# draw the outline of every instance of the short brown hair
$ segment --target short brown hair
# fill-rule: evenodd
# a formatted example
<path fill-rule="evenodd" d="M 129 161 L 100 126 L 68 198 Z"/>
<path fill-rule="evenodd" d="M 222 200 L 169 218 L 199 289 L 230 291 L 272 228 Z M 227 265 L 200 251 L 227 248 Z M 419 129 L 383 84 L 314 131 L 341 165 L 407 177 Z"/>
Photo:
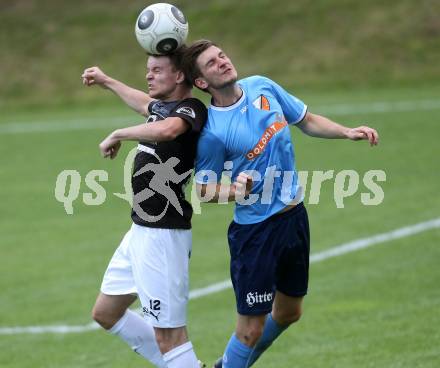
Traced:
<path fill-rule="evenodd" d="M 201 72 L 196 62 L 199 55 L 207 49 L 212 46 L 218 46 L 214 42 L 204 39 L 196 41 L 191 45 L 184 50 L 183 61 L 183 69 L 184 73 L 189 79 L 193 85 L 196 79 L 201 76 Z"/>

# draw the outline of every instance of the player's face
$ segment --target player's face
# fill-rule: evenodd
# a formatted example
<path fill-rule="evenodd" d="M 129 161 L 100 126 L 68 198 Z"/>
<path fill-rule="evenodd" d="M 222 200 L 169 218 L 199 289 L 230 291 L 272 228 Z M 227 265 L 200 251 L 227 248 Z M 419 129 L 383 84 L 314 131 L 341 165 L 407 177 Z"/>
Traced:
<path fill-rule="evenodd" d="M 237 72 L 231 61 L 221 49 L 215 46 L 211 46 L 199 55 L 197 59 L 197 64 L 202 75 L 202 80 L 207 83 L 207 86 L 200 86 L 203 88 L 221 89 L 233 84 L 237 81 Z"/>
<path fill-rule="evenodd" d="M 152 98 L 164 100 L 170 99 L 177 86 L 181 73 L 174 68 L 169 58 L 165 56 L 149 56 L 147 64 L 147 72 L 146 76 L 149 94 Z"/>

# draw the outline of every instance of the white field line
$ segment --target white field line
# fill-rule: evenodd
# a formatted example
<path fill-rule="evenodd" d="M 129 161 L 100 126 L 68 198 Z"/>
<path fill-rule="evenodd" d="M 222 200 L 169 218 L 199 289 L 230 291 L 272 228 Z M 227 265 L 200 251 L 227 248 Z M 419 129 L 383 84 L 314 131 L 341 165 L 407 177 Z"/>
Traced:
<path fill-rule="evenodd" d="M 436 218 L 428 221 L 404 227 L 385 233 L 379 234 L 369 237 L 359 239 L 333 247 L 328 250 L 311 255 L 310 262 L 315 263 L 370 247 L 375 245 L 393 240 L 407 237 L 436 228 L 440 228 L 440 218 Z M 96 330 L 101 328 L 94 322 L 84 325 L 74 326 L 64 325 L 42 326 L 10 327 L 4 327 L 0 328 L 0 335 L 25 334 L 57 333 L 61 334 L 72 333 L 79 333 Z M 230 280 L 224 280 L 204 288 L 196 289 L 191 291 L 189 297 L 192 300 L 196 299 L 228 289 L 232 287 Z"/>
<path fill-rule="evenodd" d="M 58 132 L 82 130 L 89 130 L 114 128 L 124 126 L 124 122 L 130 121 L 133 125 L 137 122 L 139 124 L 143 121 L 142 117 L 136 118 L 125 116 L 120 116 L 118 117 L 113 116 L 109 117 L 83 118 L 79 117 L 76 119 L 64 119 L 60 118 L 54 121 L 54 118 L 47 119 L 53 122 L 42 121 L 26 122 L 19 122 L 0 124 L 0 134 L 12 134 L 35 133 L 43 133 Z"/>
<path fill-rule="evenodd" d="M 142 117 L 136 118 L 128 116 L 97 117 L 93 118 L 89 117 L 85 118 L 68 119 L 58 118 L 56 122 L 51 116 L 50 120 L 53 122 L 41 121 L 15 122 L 0 124 L 0 134 L 44 133 L 83 130 L 105 129 L 119 127 L 136 123 L 141 123 Z M 321 114 L 328 114 L 337 116 L 341 116 L 354 114 L 369 113 L 403 112 L 408 111 L 436 110 L 440 108 L 440 100 L 432 100 L 406 101 L 360 103 L 314 106 L 311 111 Z"/>
<path fill-rule="evenodd" d="M 384 102 L 359 103 L 318 106 L 312 110 L 317 112 L 315 113 L 320 113 L 340 115 L 347 115 L 365 113 L 376 113 L 399 112 L 411 111 L 432 110 L 440 109 L 440 98 L 435 100 L 404 101 Z"/>

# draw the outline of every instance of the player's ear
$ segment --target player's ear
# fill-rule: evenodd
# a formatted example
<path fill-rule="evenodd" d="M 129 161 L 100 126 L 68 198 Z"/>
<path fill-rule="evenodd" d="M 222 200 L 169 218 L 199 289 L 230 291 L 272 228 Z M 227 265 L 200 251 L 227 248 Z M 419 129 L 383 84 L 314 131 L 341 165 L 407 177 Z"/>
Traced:
<path fill-rule="evenodd" d="M 185 76 L 183 72 L 181 71 L 177 71 L 177 76 L 176 83 L 178 84 L 182 84 L 185 80 Z"/>
<path fill-rule="evenodd" d="M 206 90 L 208 86 L 208 84 L 206 80 L 204 78 L 200 77 L 195 79 L 194 84 L 196 87 L 202 90 Z"/>

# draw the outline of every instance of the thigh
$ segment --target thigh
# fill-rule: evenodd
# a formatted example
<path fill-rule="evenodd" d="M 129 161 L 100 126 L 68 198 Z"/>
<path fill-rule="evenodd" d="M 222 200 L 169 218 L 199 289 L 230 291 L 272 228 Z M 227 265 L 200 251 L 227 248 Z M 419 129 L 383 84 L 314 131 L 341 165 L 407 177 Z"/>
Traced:
<path fill-rule="evenodd" d="M 302 305 L 304 297 L 292 297 L 277 291 L 275 295 L 272 312 L 272 316 L 275 321 L 281 325 L 288 325 L 298 320 L 302 313 Z"/>
<path fill-rule="evenodd" d="M 276 271 L 279 248 L 274 242 L 273 225 L 269 220 L 261 223 L 245 225 L 238 224 L 234 222 L 230 225 L 228 233 L 228 238 L 231 257 L 230 264 L 230 273 L 236 299 L 237 309 L 238 315 L 249 316 L 253 316 L 264 315 L 271 311 L 275 289 Z"/>
<path fill-rule="evenodd" d="M 301 206 L 298 210 L 290 215 L 285 225 L 287 229 L 287 239 L 279 260 L 277 268 L 276 289 L 286 295 L 292 297 L 302 297 L 306 295 L 308 290 L 309 268 L 310 241 L 308 217 L 305 207 Z"/>
<path fill-rule="evenodd" d="M 242 315 L 262 315 L 271 311 L 276 289 L 290 296 L 303 296 L 307 293 L 309 256 L 309 234 L 307 214 L 302 202 L 298 206 L 289 211 L 271 217 L 260 223 L 245 225 L 241 225 L 234 222 L 229 227 L 228 236 L 231 258 L 231 277 L 236 298 L 238 313 Z"/>
<path fill-rule="evenodd" d="M 99 293 L 95 303 L 94 310 L 108 315 L 121 316 L 125 313 L 126 309 L 138 298 L 134 295 L 108 295 L 101 293 Z"/>
<path fill-rule="evenodd" d="M 103 278 L 100 291 L 106 295 L 122 295 L 135 294 L 137 292 L 133 276 L 131 261 L 129 252 L 130 244 L 133 240 L 133 233 L 131 228 L 125 235 L 110 261 Z"/>
<path fill-rule="evenodd" d="M 135 235 L 136 240 L 130 250 L 134 277 L 139 298 L 141 302 L 144 315 L 149 318 L 152 326 L 162 328 L 174 328 L 186 326 L 186 315 L 189 290 L 189 262 L 192 239 L 191 230 L 146 228 L 136 225 Z"/>

